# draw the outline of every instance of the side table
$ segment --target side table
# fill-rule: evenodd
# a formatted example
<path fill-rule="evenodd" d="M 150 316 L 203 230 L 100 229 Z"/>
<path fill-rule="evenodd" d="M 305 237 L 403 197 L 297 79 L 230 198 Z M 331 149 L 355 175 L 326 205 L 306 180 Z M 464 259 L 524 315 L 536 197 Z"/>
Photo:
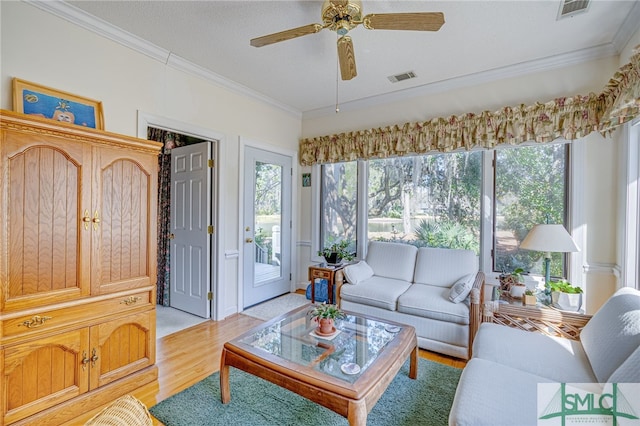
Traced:
<path fill-rule="evenodd" d="M 535 305 L 523 305 L 518 301 L 506 301 L 494 300 L 484 304 L 483 309 L 482 322 L 491 322 L 528 331 L 534 331 L 553 336 L 557 336 L 575 340 L 579 340 L 581 330 L 592 316 L 575 312 L 562 311 L 539 303 Z"/>
<path fill-rule="evenodd" d="M 328 299 L 330 304 L 334 304 L 333 291 L 336 282 L 336 278 L 338 275 L 342 276 L 342 269 L 348 264 L 342 264 L 334 266 L 330 266 L 324 264 L 314 265 L 308 267 L 308 279 L 310 280 L 311 288 L 311 302 L 315 304 L 315 279 L 326 279 L 328 284 L 327 288 L 328 292 Z"/>

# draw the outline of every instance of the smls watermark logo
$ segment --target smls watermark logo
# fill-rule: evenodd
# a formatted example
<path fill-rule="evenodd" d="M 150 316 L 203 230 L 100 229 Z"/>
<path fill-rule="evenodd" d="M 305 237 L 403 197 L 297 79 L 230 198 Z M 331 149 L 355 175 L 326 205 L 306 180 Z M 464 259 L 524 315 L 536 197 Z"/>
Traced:
<path fill-rule="evenodd" d="M 640 426 L 640 383 L 600 384 L 595 383 L 577 384 L 539 383 L 538 388 L 538 426 L 590 425 L 588 426 L 600 425 L 623 426 L 629 425 Z"/>

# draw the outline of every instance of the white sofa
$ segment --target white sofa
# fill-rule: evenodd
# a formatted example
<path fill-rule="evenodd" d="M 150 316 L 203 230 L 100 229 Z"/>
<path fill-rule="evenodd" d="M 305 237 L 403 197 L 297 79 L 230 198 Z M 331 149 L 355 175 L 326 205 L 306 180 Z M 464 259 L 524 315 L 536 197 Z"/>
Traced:
<path fill-rule="evenodd" d="M 419 347 L 460 358 L 469 359 L 471 342 L 480 322 L 481 292 L 485 274 L 479 271 L 478 258 L 473 251 L 435 248 L 422 248 L 400 243 L 371 241 L 366 256 L 362 263 L 345 268 L 345 283 L 339 286 L 338 293 L 341 308 L 347 311 L 369 315 L 415 326 Z M 453 285 L 462 292 L 455 303 L 448 299 Z"/>
<path fill-rule="evenodd" d="M 482 323 L 474 342 L 473 357 L 463 370 L 449 416 L 449 425 L 536 425 L 546 406 L 543 397 L 554 397 L 545 393 L 545 389 L 540 390 L 542 411 L 538 404 L 538 383 L 569 383 L 633 383 L 640 384 L 640 291 L 629 288 L 621 288 L 583 326 L 578 340 L 525 331 L 493 323 Z M 639 397 L 635 394 L 624 395 L 628 400 Z M 556 385 L 547 385 L 553 390 Z"/>

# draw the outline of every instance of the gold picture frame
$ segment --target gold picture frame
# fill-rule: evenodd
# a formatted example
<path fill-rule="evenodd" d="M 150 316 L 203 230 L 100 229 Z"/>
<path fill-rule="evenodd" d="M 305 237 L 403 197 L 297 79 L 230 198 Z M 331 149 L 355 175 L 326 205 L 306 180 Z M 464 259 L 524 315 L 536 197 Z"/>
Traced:
<path fill-rule="evenodd" d="M 104 130 L 104 123 L 102 102 L 54 89 L 17 78 L 13 78 L 13 109 L 18 112 L 47 118 L 57 121 L 66 122 L 81 126 Z"/>

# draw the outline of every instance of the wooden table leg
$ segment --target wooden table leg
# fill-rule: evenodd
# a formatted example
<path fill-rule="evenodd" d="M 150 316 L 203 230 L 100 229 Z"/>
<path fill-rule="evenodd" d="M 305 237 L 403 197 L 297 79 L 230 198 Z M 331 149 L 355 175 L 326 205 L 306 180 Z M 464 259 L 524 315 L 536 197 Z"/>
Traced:
<path fill-rule="evenodd" d="M 417 379 L 418 367 L 418 346 L 416 345 L 412 351 L 410 355 L 410 368 L 409 377 L 412 379 Z"/>
<path fill-rule="evenodd" d="M 357 402 L 350 401 L 348 404 L 348 414 L 347 418 L 350 426 L 366 426 L 367 414 L 366 404 L 362 400 Z"/>
<path fill-rule="evenodd" d="M 223 348 L 221 356 L 221 365 L 219 374 L 220 378 L 221 401 L 224 405 L 230 402 L 230 396 L 229 373 L 229 366 L 224 363 L 225 361 L 226 349 Z"/>

